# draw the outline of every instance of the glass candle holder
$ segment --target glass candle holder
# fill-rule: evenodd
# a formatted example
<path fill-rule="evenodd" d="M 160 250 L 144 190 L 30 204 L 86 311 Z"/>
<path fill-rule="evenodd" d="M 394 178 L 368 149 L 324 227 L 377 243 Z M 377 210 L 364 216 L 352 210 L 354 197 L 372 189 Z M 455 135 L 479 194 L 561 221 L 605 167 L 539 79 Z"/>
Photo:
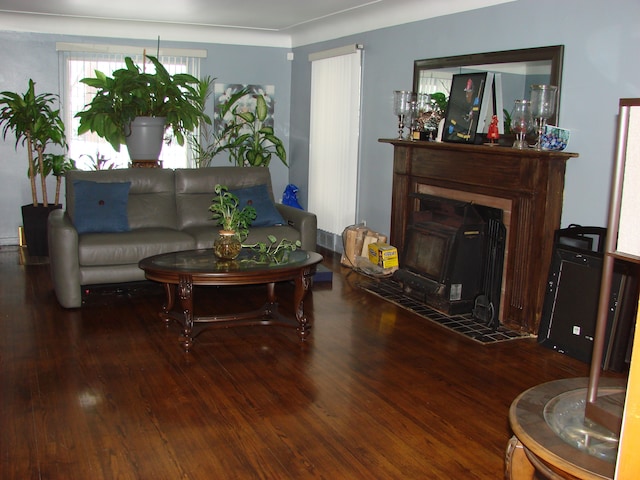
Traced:
<path fill-rule="evenodd" d="M 555 112 L 557 92 L 558 87 L 553 85 L 531 85 L 531 95 L 530 99 L 531 103 L 531 112 L 534 119 L 535 119 L 538 132 L 538 140 L 534 147 L 534 148 L 541 151 L 541 137 L 547 121 Z"/>
<path fill-rule="evenodd" d="M 413 92 L 409 91 L 394 91 L 394 113 L 398 118 L 398 139 L 403 139 L 404 135 L 405 119 L 406 116 L 411 114 L 412 100 Z"/>
<path fill-rule="evenodd" d="M 527 133 L 533 129 L 533 118 L 531 112 L 531 102 L 527 100 L 520 100 L 515 100 L 513 109 L 511 113 L 511 129 L 515 136 L 515 140 L 513 144 L 513 148 L 524 149 L 528 148 L 526 137 Z"/>

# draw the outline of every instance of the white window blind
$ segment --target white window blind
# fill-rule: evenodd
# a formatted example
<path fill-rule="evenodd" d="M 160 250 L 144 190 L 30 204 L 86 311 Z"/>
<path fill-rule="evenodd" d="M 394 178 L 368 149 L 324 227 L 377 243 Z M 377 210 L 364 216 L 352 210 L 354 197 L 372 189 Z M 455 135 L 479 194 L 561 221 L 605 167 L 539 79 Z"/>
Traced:
<path fill-rule="evenodd" d="M 309 210 L 317 214 L 318 229 L 335 234 L 341 234 L 346 227 L 355 223 L 357 203 L 361 86 L 361 48 L 353 46 L 344 53 L 344 49 L 340 49 L 337 56 L 326 56 L 321 54 L 310 58 L 312 62 L 309 157 Z"/>
<path fill-rule="evenodd" d="M 62 102 L 63 115 L 69 147 L 69 157 L 76 161 L 77 167 L 84 170 L 94 169 L 98 155 L 106 160 L 105 168 L 111 165 L 117 168 L 126 168 L 130 161 L 126 147 L 122 145 L 119 152 L 115 151 L 107 141 L 90 132 L 78 136 L 79 119 L 74 116 L 92 100 L 95 89 L 79 82 L 82 78 L 95 76 L 95 70 L 99 70 L 108 75 L 117 69 L 125 67 L 124 58 L 129 55 L 138 66 L 142 68 L 145 49 L 121 46 L 67 44 L 57 44 L 61 62 Z M 180 73 L 188 73 L 200 78 L 200 59 L 203 55 L 201 51 L 161 50 L 158 58 L 171 74 Z M 180 146 L 169 137 L 169 144 L 164 143 L 160 157 L 165 168 L 183 168 L 192 166 L 191 153 L 187 145 Z M 153 64 L 147 61 L 144 68 L 151 73 L 154 68 Z M 156 56 L 156 50 L 148 49 L 146 53 Z"/>
<path fill-rule="evenodd" d="M 419 91 L 425 93 L 430 94 L 438 92 L 442 92 L 448 97 L 449 97 L 452 81 L 453 73 L 448 72 L 426 71 L 420 71 L 419 84 L 420 86 Z"/>

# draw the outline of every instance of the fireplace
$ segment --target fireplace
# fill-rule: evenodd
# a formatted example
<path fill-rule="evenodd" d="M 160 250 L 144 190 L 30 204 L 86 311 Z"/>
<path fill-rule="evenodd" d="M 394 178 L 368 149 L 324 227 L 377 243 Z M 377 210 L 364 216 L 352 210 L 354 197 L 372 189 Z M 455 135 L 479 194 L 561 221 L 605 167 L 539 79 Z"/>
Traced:
<path fill-rule="evenodd" d="M 404 293 L 449 315 L 472 313 L 477 301 L 499 301 L 500 287 L 498 282 L 497 297 L 490 281 L 496 280 L 488 274 L 497 268 L 502 269 L 502 256 L 491 255 L 491 233 L 499 231 L 492 227 L 496 222 L 501 225 L 501 211 L 467 202 L 418 193 L 410 195 L 418 201 L 418 207 L 412 214 L 410 223 L 405 236 L 405 243 L 401 256 L 400 269 L 394 273 L 394 280 L 401 284 Z M 480 306 L 478 319 L 488 324 L 494 319 Z"/>
<path fill-rule="evenodd" d="M 420 200 L 415 194 L 433 195 L 502 209 L 506 236 L 499 305 L 499 321 L 508 327 L 535 334 L 541 318 L 545 289 L 553 248 L 554 231 L 560 227 L 566 161 L 578 154 L 565 152 L 555 152 L 436 142 L 394 140 L 379 140 L 394 145 L 390 243 L 397 247 L 401 258 L 408 243 L 408 234 L 415 212 L 420 209 Z"/>

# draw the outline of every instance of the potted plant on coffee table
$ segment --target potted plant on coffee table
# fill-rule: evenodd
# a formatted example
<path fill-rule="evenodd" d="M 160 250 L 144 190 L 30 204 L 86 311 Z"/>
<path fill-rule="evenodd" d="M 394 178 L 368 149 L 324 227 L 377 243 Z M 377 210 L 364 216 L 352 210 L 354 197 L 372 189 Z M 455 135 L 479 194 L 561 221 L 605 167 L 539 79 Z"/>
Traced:
<path fill-rule="evenodd" d="M 214 253 L 220 258 L 226 260 L 232 260 L 238 256 L 242 247 L 242 241 L 247 237 L 249 227 L 256 216 L 256 212 L 255 208 L 249 205 L 239 208 L 239 200 L 237 196 L 230 192 L 226 186 L 218 184 L 213 188 L 216 194 L 209 209 L 213 214 L 212 219 L 217 221 L 222 228 L 219 232 L 219 236 L 214 243 Z"/>
<path fill-rule="evenodd" d="M 189 74 L 181 73 L 171 75 L 155 56 L 145 55 L 155 68 L 155 73 L 149 73 L 137 66 L 130 57 L 125 57 L 125 68 L 114 71 L 111 76 L 97 70 L 94 77 L 82 78 L 81 82 L 96 89 L 95 95 L 82 111 L 75 115 L 80 119 L 78 134 L 93 132 L 108 141 L 116 151 L 120 151 L 120 145 L 126 144 L 132 161 L 157 161 L 161 151 L 165 132 L 170 128 L 177 143 L 183 145 L 187 134 L 197 128 L 201 120 L 211 124 L 210 119 L 204 112 L 199 103 L 198 79 Z"/>
<path fill-rule="evenodd" d="M 27 91 L 23 94 L 6 91 L 0 93 L 0 123 L 4 140 L 10 131 L 16 136 L 16 150 L 19 145 L 26 147 L 28 164 L 27 173 L 31 183 L 32 204 L 22 206 L 23 224 L 28 251 L 31 256 L 47 256 L 48 252 L 46 232 L 46 223 L 50 211 L 62 207 L 58 203 L 58 197 L 53 205 L 48 202 L 46 178 L 51 171 L 47 163 L 52 154 L 46 150 L 54 145 L 64 152 L 67 146 L 65 137 L 64 124 L 59 113 L 59 109 L 53 108 L 58 96 L 50 93 L 35 94 L 35 81 L 29 79 Z M 42 203 L 38 197 L 38 177 L 39 175 Z"/>

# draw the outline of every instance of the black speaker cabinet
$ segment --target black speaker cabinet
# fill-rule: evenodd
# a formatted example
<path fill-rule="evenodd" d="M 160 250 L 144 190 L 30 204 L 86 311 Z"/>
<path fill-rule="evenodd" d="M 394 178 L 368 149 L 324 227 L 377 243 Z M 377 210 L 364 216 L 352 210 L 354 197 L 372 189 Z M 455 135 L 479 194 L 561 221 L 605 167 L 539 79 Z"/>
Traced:
<path fill-rule="evenodd" d="M 556 244 L 547 284 L 545 299 L 537 341 L 542 345 L 587 363 L 591 360 L 600 289 L 603 259 L 603 255 L 597 245 L 593 245 L 596 251 L 575 247 L 576 232 L 572 232 L 571 241 L 556 238 Z M 609 304 L 609 311 L 603 360 L 603 369 L 623 371 L 628 364 L 627 352 L 631 341 L 636 308 L 634 299 L 638 288 L 637 276 L 633 275 L 628 265 L 621 262 L 615 265 Z"/>

